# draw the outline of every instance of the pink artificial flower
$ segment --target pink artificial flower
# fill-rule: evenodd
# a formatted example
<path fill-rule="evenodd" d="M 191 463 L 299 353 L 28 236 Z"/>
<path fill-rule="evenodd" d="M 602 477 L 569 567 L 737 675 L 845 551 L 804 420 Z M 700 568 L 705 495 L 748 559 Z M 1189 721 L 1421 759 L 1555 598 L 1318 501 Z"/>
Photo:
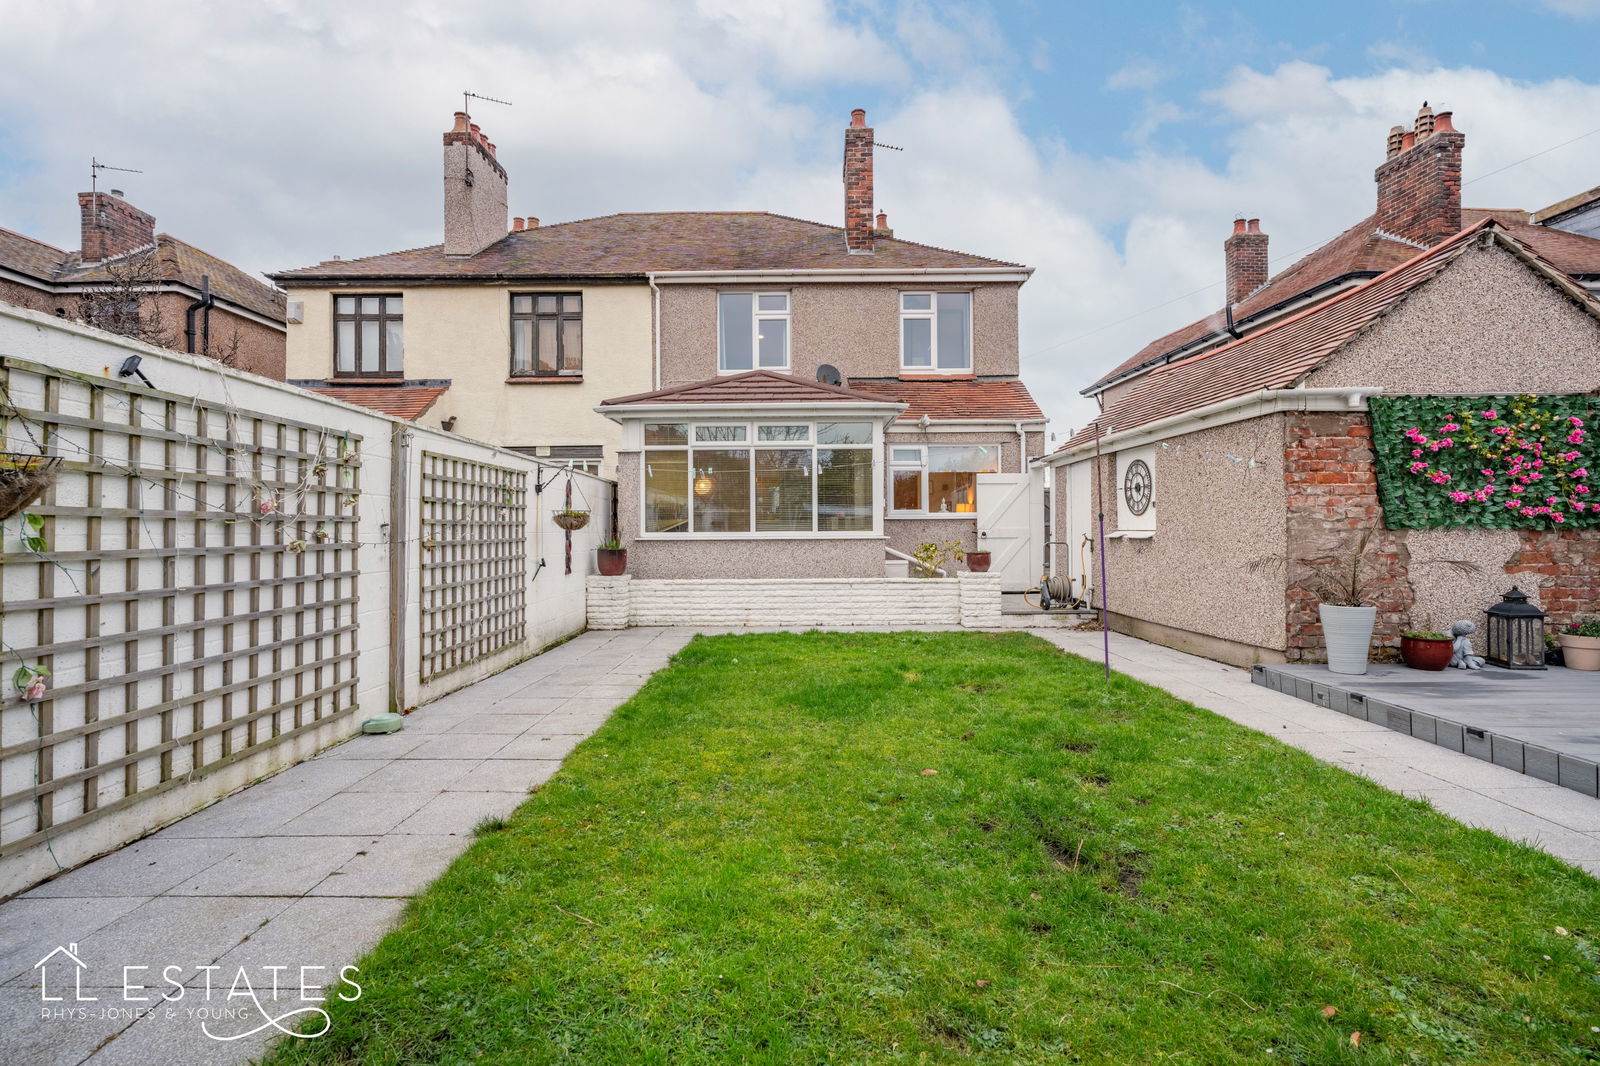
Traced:
<path fill-rule="evenodd" d="M 1577 477 L 1588 477 L 1588 472 L 1586 467 L 1580 467 L 1571 472 L 1572 476 Z"/>
<path fill-rule="evenodd" d="M 1564 516 L 1558 512 L 1552 514 L 1553 521 L 1557 523 L 1564 523 Z"/>
<path fill-rule="evenodd" d="M 1495 419 L 1499 416 L 1497 410 L 1493 409 L 1490 409 L 1480 412 L 1483 417 L 1487 419 Z"/>
<path fill-rule="evenodd" d="M 1440 427 L 1442 432 L 1451 432 L 1458 431 L 1462 428 L 1460 425 L 1452 421 L 1447 423 Z"/>
<path fill-rule="evenodd" d="M 1589 487 L 1584 485 L 1575 486 L 1574 491 L 1585 494 L 1589 493 L 1590 491 Z"/>
<path fill-rule="evenodd" d="M 35 675 L 24 690 L 24 698 L 29 701 L 38 701 L 44 698 L 47 688 L 47 683 L 45 677 L 41 675 Z"/>
<path fill-rule="evenodd" d="M 1513 431 L 1508 427 L 1500 426 L 1495 428 L 1491 431 L 1495 434 L 1502 435 L 1510 434 Z"/>
<path fill-rule="evenodd" d="M 1519 484 L 1512 486 L 1511 491 L 1518 494 L 1524 492 L 1524 486 Z"/>
<path fill-rule="evenodd" d="M 1470 494 L 1464 491 L 1456 490 L 1448 494 L 1449 498 L 1458 503 L 1465 503 L 1469 498 Z"/>
<path fill-rule="evenodd" d="M 1437 470 L 1428 476 L 1435 484 L 1443 484 L 1451 481 L 1451 475 L 1442 471 Z"/>
<path fill-rule="evenodd" d="M 1582 430 L 1573 430 L 1566 438 L 1566 442 L 1570 444 L 1579 444 L 1583 443 L 1584 435 Z"/>
<path fill-rule="evenodd" d="M 1583 500 L 1576 500 L 1571 502 L 1571 505 L 1575 511 L 1581 512 L 1585 511 L 1588 505 Z"/>
<path fill-rule="evenodd" d="M 261 514 L 269 514 L 276 510 L 276 501 L 270 497 L 262 500 L 259 506 L 259 510 Z"/>
<path fill-rule="evenodd" d="M 1419 473 L 1428 468 L 1428 463 L 1421 461 L 1417 461 L 1410 465 L 1410 471 L 1413 473 Z"/>
<path fill-rule="evenodd" d="M 1583 420 L 1576 416 L 1569 416 L 1568 422 L 1576 427 L 1580 427 L 1585 424 Z"/>
<path fill-rule="evenodd" d="M 1421 449 L 1414 449 L 1410 452 L 1413 458 L 1417 458 L 1421 457 L 1423 453 Z"/>

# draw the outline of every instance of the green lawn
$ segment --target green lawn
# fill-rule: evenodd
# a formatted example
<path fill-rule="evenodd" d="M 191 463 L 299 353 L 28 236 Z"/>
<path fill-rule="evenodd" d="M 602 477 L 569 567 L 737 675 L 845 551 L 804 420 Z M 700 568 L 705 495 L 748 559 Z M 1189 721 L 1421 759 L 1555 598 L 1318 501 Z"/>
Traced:
<path fill-rule="evenodd" d="M 500 829 L 484 834 L 362 964 L 363 999 L 336 1007 L 329 1035 L 280 1048 L 272 1063 L 698 1064 L 703 1063 L 1526 1063 L 1600 1061 L 1600 884 L 1543 854 L 1473 829 L 1161 692 L 1020 634 L 808 634 L 698 638 L 632 700 Z"/>

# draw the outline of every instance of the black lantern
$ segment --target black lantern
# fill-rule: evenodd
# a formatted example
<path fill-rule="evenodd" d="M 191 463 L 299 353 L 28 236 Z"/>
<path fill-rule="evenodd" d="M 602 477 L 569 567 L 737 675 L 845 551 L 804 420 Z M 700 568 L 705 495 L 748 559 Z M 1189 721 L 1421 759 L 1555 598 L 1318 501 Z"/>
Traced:
<path fill-rule="evenodd" d="M 1499 602 L 1487 608 L 1486 662 L 1505 668 L 1521 670 L 1545 670 L 1544 612 L 1528 602 L 1528 596 L 1515 586 Z"/>

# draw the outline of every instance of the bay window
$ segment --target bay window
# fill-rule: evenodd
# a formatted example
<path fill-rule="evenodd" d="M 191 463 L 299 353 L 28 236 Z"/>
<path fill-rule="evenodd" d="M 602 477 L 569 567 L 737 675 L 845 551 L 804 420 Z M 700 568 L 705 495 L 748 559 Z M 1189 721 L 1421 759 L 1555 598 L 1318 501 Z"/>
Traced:
<path fill-rule="evenodd" d="M 900 297 L 901 333 L 901 366 L 903 370 L 931 373 L 960 373 L 972 370 L 971 349 L 971 293 L 902 292 Z"/>
<path fill-rule="evenodd" d="M 644 427 L 642 532 L 672 534 L 756 534 L 870 532 L 873 527 L 873 422 L 689 423 L 647 423 Z"/>
<path fill-rule="evenodd" d="M 891 512 L 901 514 L 975 514 L 977 475 L 981 473 L 996 473 L 999 469 L 1000 447 L 996 445 L 919 445 L 889 447 Z"/>
<path fill-rule="evenodd" d="M 719 294 L 719 371 L 729 373 L 746 372 L 754 369 L 789 370 L 789 297 L 787 293 L 761 293 L 735 292 Z"/>

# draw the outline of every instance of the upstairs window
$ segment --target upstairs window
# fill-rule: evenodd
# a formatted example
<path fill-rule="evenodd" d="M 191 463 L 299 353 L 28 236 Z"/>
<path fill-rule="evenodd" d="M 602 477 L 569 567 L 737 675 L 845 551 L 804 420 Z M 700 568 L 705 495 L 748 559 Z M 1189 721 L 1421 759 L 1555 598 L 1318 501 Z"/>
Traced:
<path fill-rule="evenodd" d="M 402 296 L 395 294 L 339 296 L 334 297 L 335 347 L 334 369 L 337 376 L 370 376 L 397 377 L 403 375 L 403 331 Z"/>
<path fill-rule="evenodd" d="M 790 368 L 789 339 L 790 302 L 788 293 L 721 293 L 719 297 L 719 372 L 736 373 L 759 369 L 786 371 Z"/>
<path fill-rule="evenodd" d="M 578 293 L 545 293 L 517 294 L 512 295 L 511 331 L 512 335 L 511 376 L 582 376 L 582 296 Z"/>
<path fill-rule="evenodd" d="M 902 292 L 901 297 L 901 366 L 903 370 L 927 373 L 961 373 L 971 371 L 971 293 Z"/>

